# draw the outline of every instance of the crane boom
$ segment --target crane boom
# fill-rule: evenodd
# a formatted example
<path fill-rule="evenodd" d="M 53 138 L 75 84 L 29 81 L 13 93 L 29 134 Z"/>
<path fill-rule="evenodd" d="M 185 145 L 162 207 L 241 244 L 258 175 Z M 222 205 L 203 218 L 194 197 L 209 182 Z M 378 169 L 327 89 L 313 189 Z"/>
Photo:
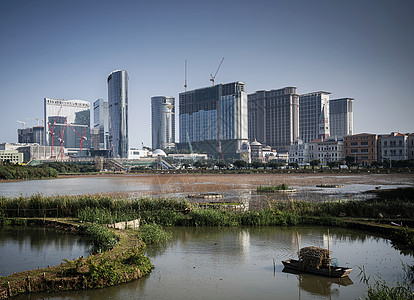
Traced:
<path fill-rule="evenodd" d="M 212 81 L 212 85 L 214 86 L 215 78 L 223 62 L 224 58 L 225 57 L 223 57 L 220 62 L 216 71 L 214 74 L 214 77 L 211 73 L 210 76 L 210 81 Z"/>

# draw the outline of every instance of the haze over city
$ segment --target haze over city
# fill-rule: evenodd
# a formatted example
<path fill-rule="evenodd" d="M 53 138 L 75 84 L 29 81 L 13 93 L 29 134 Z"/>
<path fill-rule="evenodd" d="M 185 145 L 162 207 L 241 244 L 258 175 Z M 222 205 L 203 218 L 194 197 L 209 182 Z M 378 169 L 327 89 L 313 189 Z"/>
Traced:
<path fill-rule="evenodd" d="M 150 3 L 138 1 L 69 1 L 4 1 L 0 3 L 0 33 L 2 37 L 0 87 L 2 108 L 0 114 L 0 142 L 16 142 L 20 119 L 32 126 L 37 123 L 30 118 L 43 118 L 43 98 L 48 97 L 62 99 L 81 99 L 93 102 L 99 98 L 108 99 L 107 75 L 115 69 L 126 69 L 129 75 L 129 143 L 132 148 L 151 144 L 151 97 L 158 95 L 175 96 L 178 105 L 178 94 L 184 91 L 184 61 L 188 60 L 187 77 L 188 90 L 210 86 L 210 73 L 214 73 L 222 57 L 226 57 L 216 77 L 216 83 L 243 81 L 249 94 L 259 90 L 277 89 L 287 86 L 297 86 L 300 94 L 321 90 L 331 92 L 331 98 L 354 97 L 354 133 L 388 133 L 392 131 L 414 132 L 414 125 L 411 115 L 414 110 L 413 94 L 414 62 L 413 19 L 414 5 L 413 1 L 349 1 L 343 2 L 321 1 L 219 1 L 200 2 L 184 1 L 154 1 Z"/>

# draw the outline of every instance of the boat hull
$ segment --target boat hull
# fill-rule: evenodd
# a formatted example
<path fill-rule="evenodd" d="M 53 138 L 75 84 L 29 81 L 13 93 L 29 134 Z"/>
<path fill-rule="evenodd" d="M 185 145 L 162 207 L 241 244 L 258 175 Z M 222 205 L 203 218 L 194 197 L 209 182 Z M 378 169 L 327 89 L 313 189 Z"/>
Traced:
<path fill-rule="evenodd" d="M 330 267 L 332 268 L 325 267 L 317 269 L 307 269 L 305 270 L 301 268 L 298 260 L 289 259 L 289 260 L 282 261 L 284 267 L 290 269 L 302 272 L 310 273 L 322 276 L 332 277 L 339 278 L 348 276 L 351 271 L 353 270 L 352 268 L 342 267 Z"/>

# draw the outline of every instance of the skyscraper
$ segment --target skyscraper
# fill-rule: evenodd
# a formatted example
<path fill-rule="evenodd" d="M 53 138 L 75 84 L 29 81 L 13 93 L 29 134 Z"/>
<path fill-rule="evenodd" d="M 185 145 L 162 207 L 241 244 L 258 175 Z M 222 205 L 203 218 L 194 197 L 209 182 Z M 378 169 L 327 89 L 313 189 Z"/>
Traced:
<path fill-rule="evenodd" d="M 172 97 L 161 96 L 151 97 L 151 112 L 152 144 L 152 148 L 155 149 L 159 148 L 164 149 L 174 148 L 175 144 L 175 99 Z"/>
<path fill-rule="evenodd" d="M 330 135 L 329 126 L 329 92 L 319 91 L 301 95 L 300 94 L 299 99 L 300 106 L 299 107 L 299 137 L 306 143 L 310 142 L 317 139 L 326 139 Z"/>
<path fill-rule="evenodd" d="M 248 95 L 249 118 L 248 122 L 249 126 L 249 139 L 251 143 L 255 140 L 273 147 L 278 151 L 288 151 L 290 147 L 299 136 L 299 96 L 296 92 L 296 87 L 286 87 L 278 90 L 262 91 L 257 91 L 256 93 Z"/>
<path fill-rule="evenodd" d="M 50 146 L 67 148 L 68 154 L 79 154 L 78 152 L 82 149 L 90 148 L 90 102 L 83 100 L 68 100 L 45 98 L 44 101 L 44 121 L 45 145 Z"/>
<path fill-rule="evenodd" d="M 353 100 L 355 99 L 349 98 L 342 98 L 340 99 L 335 99 L 329 100 L 329 113 L 330 135 L 332 137 L 344 137 L 348 135 L 353 135 Z"/>
<path fill-rule="evenodd" d="M 124 70 L 115 70 L 109 74 L 107 81 L 108 85 L 108 102 L 109 124 L 109 144 L 110 156 L 116 158 L 128 158 L 128 148 L 129 146 L 128 139 L 128 73 Z"/>
<path fill-rule="evenodd" d="M 247 95 L 245 91 L 245 84 L 242 82 L 232 82 L 180 93 L 179 98 L 179 102 L 180 112 L 179 116 L 180 130 L 180 143 L 184 144 L 191 143 L 194 148 L 200 151 L 206 152 L 213 157 L 221 158 L 226 157 L 240 158 L 239 151 L 243 142 L 247 142 L 248 136 Z"/>
<path fill-rule="evenodd" d="M 94 129 L 98 131 L 98 138 L 99 148 L 96 150 L 101 150 L 108 149 L 109 141 L 109 126 L 108 121 L 109 123 L 108 103 L 102 99 L 99 99 L 94 102 L 93 106 L 94 116 Z"/>

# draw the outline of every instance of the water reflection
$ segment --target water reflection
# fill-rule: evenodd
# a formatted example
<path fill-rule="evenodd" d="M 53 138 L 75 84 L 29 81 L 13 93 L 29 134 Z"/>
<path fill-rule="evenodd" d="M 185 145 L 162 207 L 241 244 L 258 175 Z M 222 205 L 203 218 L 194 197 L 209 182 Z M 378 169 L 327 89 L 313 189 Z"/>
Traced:
<path fill-rule="evenodd" d="M 101 290 L 96 290 L 60 293 L 55 295 L 45 294 L 32 295 L 30 299 L 41 299 L 45 297 L 52 299 L 132 299 L 272 299 L 356 299 L 362 296 L 368 289 L 367 285 L 358 280 L 358 266 L 364 265 L 367 275 L 373 278 L 379 273 L 384 280 L 391 282 L 397 281 L 402 272 L 401 262 L 412 264 L 413 257 L 400 255 L 387 240 L 359 231 L 331 228 L 329 238 L 330 248 L 334 257 L 338 258 L 340 265 L 348 266 L 354 269 L 349 278 L 339 279 L 320 277 L 310 274 L 284 273 L 281 261 L 290 258 L 297 258 L 297 236 L 299 236 L 300 247 L 313 246 L 326 247 L 328 239 L 327 233 L 328 228 L 310 228 L 306 227 L 288 228 L 277 227 L 201 228 L 176 227 L 167 229 L 173 233 L 173 239 L 163 246 L 148 246 L 147 253 L 155 266 L 150 276 L 137 281 Z M 274 270 L 273 259 L 277 263 Z"/>
<path fill-rule="evenodd" d="M 60 231 L 46 228 L 18 227 L 6 228 L 0 229 L 0 276 L 8 275 L 17 272 L 33 269 L 40 267 L 42 268 L 51 265 L 51 266 L 60 264 L 64 258 L 71 259 L 76 258 L 82 255 L 87 257 L 91 245 L 88 239 Z"/>
<path fill-rule="evenodd" d="M 281 271 L 284 273 L 293 274 L 297 276 L 298 282 L 298 286 L 300 290 L 305 291 L 313 295 L 328 296 L 339 296 L 339 289 L 334 285 L 343 286 L 348 286 L 353 284 L 353 281 L 349 277 L 341 278 L 332 278 L 312 275 L 310 274 L 302 273 L 286 268 Z"/>

